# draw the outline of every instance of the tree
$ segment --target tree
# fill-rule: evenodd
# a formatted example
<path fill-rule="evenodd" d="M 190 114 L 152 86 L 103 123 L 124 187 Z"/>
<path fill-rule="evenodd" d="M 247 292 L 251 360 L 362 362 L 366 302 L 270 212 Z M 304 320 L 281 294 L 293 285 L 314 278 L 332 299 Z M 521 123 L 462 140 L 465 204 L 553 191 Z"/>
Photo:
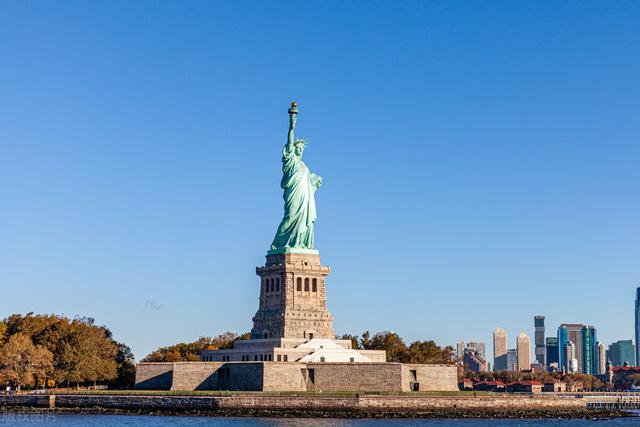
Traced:
<path fill-rule="evenodd" d="M 108 339 L 107 331 L 103 328 L 89 326 L 93 326 L 82 323 L 80 325 L 81 336 L 80 345 L 80 351 L 82 355 L 80 367 L 83 381 L 92 381 L 95 387 L 97 381 L 104 381 L 113 380 L 117 375 L 117 365 L 115 359 L 118 349 L 115 343 Z"/>
<path fill-rule="evenodd" d="M 627 383 L 627 388 L 629 388 L 633 385 L 634 386 L 636 386 L 640 385 L 640 374 L 632 374 L 626 377 Z"/>
<path fill-rule="evenodd" d="M 0 322 L 0 346 L 3 345 L 7 337 L 7 326 L 5 322 Z"/>
<path fill-rule="evenodd" d="M 409 363 L 432 364 L 451 364 L 452 360 L 453 348 L 449 346 L 444 348 L 439 347 L 433 340 L 429 341 L 415 341 L 409 346 L 407 354 L 408 354 L 407 361 Z"/>
<path fill-rule="evenodd" d="M 362 345 L 364 349 L 371 350 L 385 350 L 387 355 L 387 360 L 391 362 L 405 362 L 408 358 L 408 353 L 406 345 L 398 335 L 394 333 L 387 333 L 374 336 L 373 339 L 366 341 L 363 340 Z M 368 331 L 363 335 L 363 339 L 366 333 L 368 338 Z"/>
<path fill-rule="evenodd" d="M 79 384 L 86 381 L 91 381 L 95 385 L 97 381 L 106 381 L 114 379 L 117 374 L 117 365 L 115 359 L 118 349 L 116 345 L 110 337 L 110 332 L 104 328 L 95 326 L 92 319 L 86 318 L 82 318 L 73 320 L 61 340 L 56 357 L 57 363 L 57 381 L 62 382 Z"/>
<path fill-rule="evenodd" d="M 27 336 L 36 349 L 45 349 L 52 354 L 53 369 L 49 374 L 59 383 L 77 383 L 115 380 L 122 373 L 125 383 L 131 383 L 134 374 L 133 356 L 128 348 L 116 342 L 108 328 L 96 325 L 94 319 L 89 317 L 76 318 L 72 320 L 64 316 L 27 313 L 26 315 L 14 314 L 0 322 L 0 347 L 7 339 L 20 334 Z M 42 375 L 37 372 L 37 365 L 33 365 L 34 376 L 40 381 Z"/>
<path fill-rule="evenodd" d="M 567 385 L 567 389 L 572 391 L 591 390 L 603 388 L 604 384 L 594 376 L 586 374 L 580 373 L 576 373 L 563 376 L 562 379 Z"/>
<path fill-rule="evenodd" d="M 189 343 L 180 343 L 173 345 L 159 348 L 143 358 L 142 362 L 167 362 L 190 361 L 196 361 L 200 360 L 200 353 L 204 350 L 209 350 L 228 349 L 233 347 L 233 343 L 239 339 L 247 339 L 251 336 L 248 332 L 239 336 L 233 332 L 226 332 L 215 337 L 201 337 L 196 341 Z"/>
<path fill-rule="evenodd" d="M 109 384 L 112 386 L 118 388 L 129 388 L 134 387 L 136 370 L 134 356 L 129 347 L 121 343 L 116 343 L 118 350 L 115 359 L 117 366 L 117 377 Z"/>
<path fill-rule="evenodd" d="M 21 333 L 17 333 L 9 337 L 7 341 L 0 350 L 0 368 L 5 378 L 10 381 L 14 382 L 18 390 L 23 386 L 28 386 L 33 385 L 36 378 L 44 380 L 51 372 L 53 368 L 53 356 L 47 349 L 42 346 L 35 346 L 29 337 L 25 334 Z"/>
<path fill-rule="evenodd" d="M 367 330 L 362 333 L 360 340 L 360 348 L 365 349 L 366 349 L 371 346 L 370 332 Z"/>

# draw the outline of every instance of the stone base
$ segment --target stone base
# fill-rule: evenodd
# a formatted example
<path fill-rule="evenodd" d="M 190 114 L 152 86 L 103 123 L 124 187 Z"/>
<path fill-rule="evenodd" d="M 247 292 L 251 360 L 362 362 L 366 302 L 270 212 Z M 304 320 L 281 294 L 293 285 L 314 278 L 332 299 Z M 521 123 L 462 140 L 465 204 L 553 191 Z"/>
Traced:
<path fill-rule="evenodd" d="M 285 254 L 294 254 L 315 255 L 319 255 L 319 251 L 315 249 L 311 249 L 293 248 L 286 247 L 286 248 L 268 250 L 267 254 L 268 256 L 272 255 Z"/>
<path fill-rule="evenodd" d="M 290 253 L 267 254 L 265 266 L 256 268 L 256 272 L 261 278 L 259 306 L 258 310 L 253 318 L 252 339 L 284 338 L 295 338 L 307 340 L 314 338 L 322 338 L 335 339 L 335 333 L 332 326 L 332 317 L 327 308 L 326 284 L 325 278 L 330 272 L 329 267 L 321 265 L 318 253 Z"/>
<path fill-rule="evenodd" d="M 141 363 L 137 365 L 136 378 L 136 388 L 151 390 L 177 390 L 181 391 L 202 390 L 273 391 L 358 392 L 457 391 L 457 368 L 453 365 L 433 365 L 390 363 L 296 363 L 260 362 L 176 362 L 174 363 Z"/>

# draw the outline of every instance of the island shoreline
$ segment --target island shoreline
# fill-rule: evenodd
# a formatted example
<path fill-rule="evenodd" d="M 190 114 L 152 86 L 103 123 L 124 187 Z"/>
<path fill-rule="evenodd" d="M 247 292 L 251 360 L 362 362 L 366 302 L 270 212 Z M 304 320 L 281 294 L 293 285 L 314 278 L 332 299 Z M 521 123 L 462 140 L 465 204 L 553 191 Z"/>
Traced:
<path fill-rule="evenodd" d="M 283 396 L 279 397 L 255 395 L 224 396 L 120 395 L 101 395 L 64 394 L 60 395 L 32 395 L 0 396 L 0 411 L 8 413 L 151 415 L 288 418 L 428 418 L 432 419 L 517 418 L 542 419 L 558 418 L 571 419 L 593 419 L 634 416 L 630 413 L 616 409 L 589 409 L 583 398 L 564 398 L 558 399 L 529 396 L 438 397 L 392 396 Z"/>

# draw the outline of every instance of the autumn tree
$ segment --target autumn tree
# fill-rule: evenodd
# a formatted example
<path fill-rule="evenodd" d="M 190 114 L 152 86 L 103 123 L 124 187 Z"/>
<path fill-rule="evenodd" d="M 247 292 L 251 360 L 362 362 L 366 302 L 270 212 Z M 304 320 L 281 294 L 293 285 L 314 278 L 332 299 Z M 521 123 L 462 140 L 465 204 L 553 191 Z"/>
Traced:
<path fill-rule="evenodd" d="M 632 386 L 636 386 L 640 385 L 640 374 L 632 374 L 625 377 L 623 383 L 625 387 L 625 388 L 629 388 Z"/>
<path fill-rule="evenodd" d="M 80 383 L 88 381 L 92 382 L 113 380 L 117 374 L 117 364 L 115 360 L 118 350 L 117 346 L 109 337 L 110 333 L 103 328 L 93 325 L 93 319 L 81 318 L 73 321 L 60 341 L 57 357 L 57 378 L 58 382 L 75 383 L 78 387 Z"/>
<path fill-rule="evenodd" d="M 580 373 L 574 373 L 572 374 L 565 375 L 562 377 L 562 381 L 566 382 L 568 390 L 576 391 L 585 390 L 590 390 L 599 389 L 604 387 L 604 383 L 594 376 L 586 374 Z"/>
<path fill-rule="evenodd" d="M 81 333 L 80 350 L 82 354 L 81 363 L 81 372 L 84 381 L 89 381 L 96 385 L 97 381 L 106 381 L 113 380 L 117 374 L 117 365 L 115 359 L 118 349 L 115 343 L 107 338 L 107 333 L 105 329 L 85 324 L 80 324 Z"/>
<path fill-rule="evenodd" d="M 0 349 L 0 368 L 5 379 L 15 383 L 18 390 L 23 386 L 29 386 L 35 384 L 36 379 L 44 380 L 53 371 L 53 354 L 41 345 L 35 346 L 30 337 L 22 333 L 18 333 L 9 337 L 5 344 Z"/>
<path fill-rule="evenodd" d="M 201 337 L 195 341 L 190 343 L 180 343 L 169 346 L 159 348 L 146 356 L 141 360 L 144 362 L 167 362 L 190 361 L 196 361 L 200 360 L 200 353 L 204 350 L 211 350 L 228 349 L 233 347 L 233 342 L 239 339 L 250 339 L 250 333 L 239 335 L 232 332 L 226 332 L 215 337 Z"/>
<path fill-rule="evenodd" d="M 49 351 L 53 358 L 53 371 L 51 375 L 58 383 L 71 382 L 78 384 L 91 381 L 94 385 L 97 381 L 116 381 L 119 374 L 128 376 L 127 382 L 131 382 L 131 372 L 133 368 L 133 355 L 128 356 L 118 359 L 121 345 L 114 340 L 108 328 L 96 325 L 94 319 L 86 317 L 73 319 L 57 315 L 36 315 L 29 313 L 25 315 L 15 314 L 8 317 L 1 322 L 0 332 L 4 331 L 5 336 L 9 338 L 21 334 L 28 337 L 36 348 L 40 347 Z"/>
<path fill-rule="evenodd" d="M 6 340 L 7 334 L 7 326 L 5 322 L 0 322 L 0 346 L 3 345 Z"/>
<path fill-rule="evenodd" d="M 415 341 L 408 347 L 406 359 L 408 363 L 427 364 L 451 364 L 452 362 L 453 348 L 449 346 L 444 348 L 439 347 L 433 340 L 429 341 Z"/>

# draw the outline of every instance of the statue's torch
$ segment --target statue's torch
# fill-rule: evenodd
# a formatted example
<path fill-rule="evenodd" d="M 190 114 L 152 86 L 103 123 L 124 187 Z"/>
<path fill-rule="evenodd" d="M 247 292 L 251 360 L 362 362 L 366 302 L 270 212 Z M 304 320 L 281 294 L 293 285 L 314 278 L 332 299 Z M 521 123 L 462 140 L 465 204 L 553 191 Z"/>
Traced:
<path fill-rule="evenodd" d="M 297 107 L 297 103 L 294 101 L 293 101 L 288 111 L 289 115 L 295 115 L 299 113 L 299 111 Z"/>

